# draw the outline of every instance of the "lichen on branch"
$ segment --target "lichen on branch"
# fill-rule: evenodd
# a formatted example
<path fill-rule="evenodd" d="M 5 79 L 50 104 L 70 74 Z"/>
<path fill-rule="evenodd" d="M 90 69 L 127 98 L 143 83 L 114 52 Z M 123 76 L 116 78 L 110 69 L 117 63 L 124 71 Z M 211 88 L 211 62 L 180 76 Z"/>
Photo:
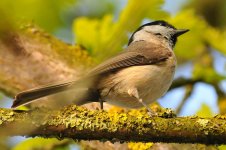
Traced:
<path fill-rule="evenodd" d="M 37 109 L 26 111 L 20 111 L 1 108 L 0 111 L 0 131 L 1 135 L 6 135 L 13 136 L 18 135 L 32 137 L 56 137 L 60 139 L 69 138 L 76 140 L 97 140 L 104 141 L 109 140 L 113 142 L 117 141 L 124 142 L 129 142 L 133 141 L 140 142 L 162 142 L 191 143 L 218 144 L 226 144 L 226 116 L 218 116 L 211 118 L 187 117 L 175 117 L 171 110 L 167 109 L 164 111 L 159 113 L 159 117 L 150 117 L 144 109 L 137 111 L 133 110 L 126 112 L 109 112 L 101 110 L 89 110 L 85 108 L 72 105 L 62 108 L 61 110 Z"/>

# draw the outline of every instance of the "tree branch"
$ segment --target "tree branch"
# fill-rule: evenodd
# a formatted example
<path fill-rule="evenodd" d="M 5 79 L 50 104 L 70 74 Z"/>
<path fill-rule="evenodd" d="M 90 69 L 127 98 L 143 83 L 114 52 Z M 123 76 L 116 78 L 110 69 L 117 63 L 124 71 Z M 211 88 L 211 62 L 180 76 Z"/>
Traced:
<path fill-rule="evenodd" d="M 226 144 L 226 116 L 219 116 L 211 118 L 187 117 L 172 117 L 174 116 L 171 111 L 167 110 L 159 115 L 162 117 L 154 117 L 152 118 L 148 116 L 146 111 L 142 110 L 138 111 L 120 112 L 122 113 L 112 112 L 109 113 L 105 111 L 95 110 L 88 110 L 85 108 L 74 106 L 68 106 L 58 111 L 54 110 L 41 109 L 37 109 L 30 111 L 19 111 L 1 108 L 0 111 L 0 131 L 1 135 L 8 135 L 13 136 L 18 135 L 36 137 L 34 136 L 47 137 L 56 137 L 60 139 L 67 138 L 72 138 L 76 140 L 100 140 L 102 141 L 109 140 L 113 142 L 118 141 L 124 141 L 161 142 L 192 143 L 215 144 Z"/>
<path fill-rule="evenodd" d="M 66 81 L 70 80 L 74 80 L 80 76 L 82 70 L 92 62 L 91 59 L 85 50 L 83 50 L 79 45 L 75 46 L 67 44 L 55 38 L 32 24 L 21 25 L 20 30 L 4 30 L 4 34 L 1 34 L 0 35 L 0 67 L 1 65 L 0 74 L 0 90 L 9 96 L 13 96 L 20 91 L 43 85 L 50 83 L 54 83 Z"/>
<path fill-rule="evenodd" d="M 193 85 L 188 84 L 190 85 L 185 86 L 185 94 L 182 100 L 179 104 L 179 105 L 176 109 L 176 114 L 180 114 L 184 105 L 189 97 L 190 97 L 193 91 Z"/>

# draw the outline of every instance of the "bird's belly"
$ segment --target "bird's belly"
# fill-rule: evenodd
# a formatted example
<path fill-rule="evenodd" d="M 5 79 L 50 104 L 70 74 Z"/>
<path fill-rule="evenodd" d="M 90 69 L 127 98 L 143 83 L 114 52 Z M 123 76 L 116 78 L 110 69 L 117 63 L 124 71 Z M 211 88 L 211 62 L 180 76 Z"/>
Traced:
<path fill-rule="evenodd" d="M 135 66 L 124 69 L 111 76 L 110 76 L 105 80 L 103 82 L 105 86 L 101 89 L 103 89 L 101 93 L 101 94 L 105 101 L 111 104 L 121 106 L 121 107 L 136 108 L 142 107 L 141 103 L 134 97 L 132 97 L 128 93 L 129 90 L 137 89 L 138 91 L 139 96 L 146 104 L 150 104 L 151 103 L 159 98 L 167 91 L 171 84 L 173 79 L 175 68 L 175 66 L 158 65 L 148 65 L 144 66 Z"/>

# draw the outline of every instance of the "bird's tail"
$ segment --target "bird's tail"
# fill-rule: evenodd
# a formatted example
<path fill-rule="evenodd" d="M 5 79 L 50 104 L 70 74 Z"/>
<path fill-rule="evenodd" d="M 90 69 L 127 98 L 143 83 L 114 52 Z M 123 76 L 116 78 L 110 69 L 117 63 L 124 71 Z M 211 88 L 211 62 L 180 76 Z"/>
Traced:
<path fill-rule="evenodd" d="M 37 99 L 40 98 L 50 95 L 65 91 L 75 88 L 79 85 L 78 81 L 72 81 L 70 82 L 59 84 L 49 86 L 45 86 L 29 90 L 25 91 L 22 92 L 17 94 L 14 99 L 13 105 L 10 107 L 14 108 L 19 106 L 22 105 L 32 102 L 32 101 Z"/>

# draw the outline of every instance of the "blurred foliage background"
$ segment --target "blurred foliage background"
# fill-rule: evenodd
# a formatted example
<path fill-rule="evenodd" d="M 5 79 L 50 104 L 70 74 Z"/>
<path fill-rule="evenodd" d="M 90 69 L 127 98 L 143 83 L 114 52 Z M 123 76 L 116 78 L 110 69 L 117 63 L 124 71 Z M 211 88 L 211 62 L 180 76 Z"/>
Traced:
<path fill-rule="evenodd" d="M 219 113 L 224 114 L 226 111 L 226 47 L 226 1 L 220 0 L 156 0 L 95 0 L 16 0 L 12 1 L 8 0 L 0 0 L 0 13 L 1 17 L 0 24 L 0 36 L 7 30 L 17 30 L 20 26 L 21 22 L 31 22 L 41 27 L 47 32 L 68 43 L 80 45 L 85 48 L 96 64 L 119 52 L 126 46 L 129 37 L 134 30 L 142 24 L 154 20 L 165 20 L 177 27 L 190 29 L 190 32 L 180 37 L 178 42 L 175 48 L 175 52 L 178 60 L 178 68 L 174 79 L 179 81 L 182 77 L 185 82 L 183 86 L 171 90 L 158 102 L 164 107 L 169 107 L 175 109 L 180 116 L 193 115 L 195 114 L 199 116 L 209 117 Z M 58 150 L 78 149 L 77 145 L 70 141 L 59 141 L 55 139 L 44 140 L 39 138 L 31 139 L 17 138 L 9 138 L 1 140 L 0 144 L 4 149 L 27 150 L 36 147 L 36 149 L 60 149 Z M 12 100 L 1 93 L 0 98 L 1 107 L 9 107 Z M 219 149 L 226 149 L 223 145 Z"/>

